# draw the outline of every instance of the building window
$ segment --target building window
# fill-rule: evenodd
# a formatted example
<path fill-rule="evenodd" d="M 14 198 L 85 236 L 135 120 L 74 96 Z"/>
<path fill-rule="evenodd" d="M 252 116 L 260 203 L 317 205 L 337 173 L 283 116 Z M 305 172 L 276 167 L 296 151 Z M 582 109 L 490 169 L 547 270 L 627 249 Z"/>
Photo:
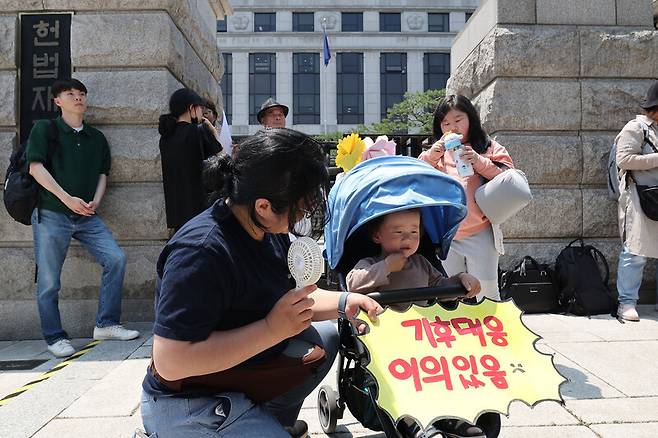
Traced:
<path fill-rule="evenodd" d="M 450 32 L 449 19 L 449 13 L 428 13 L 428 32 Z"/>
<path fill-rule="evenodd" d="M 228 53 L 222 53 L 223 56 L 225 67 L 224 75 L 220 81 L 220 87 L 222 92 L 223 98 L 223 106 L 225 114 L 227 118 L 227 122 L 231 125 L 232 115 L 232 54 Z"/>
<path fill-rule="evenodd" d="M 314 32 L 314 12 L 306 13 L 293 12 L 293 32 Z"/>
<path fill-rule="evenodd" d="M 249 105 L 250 111 L 249 124 L 258 124 L 257 115 L 261 105 L 267 98 L 271 97 L 276 98 L 276 57 L 274 53 L 253 53 L 249 55 Z"/>
<path fill-rule="evenodd" d="M 363 32 L 363 13 L 360 12 L 356 13 L 349 13 L 343 12 L 341 15 L 341 30 L 344 32 Z"/>
<path fill-rule="evenodd" d="M 473 14 L 473 12 L 466 12 L 465 15 L 465 21 L 468 22 Z"/>
<path fill-rule="evenodd" d="M 379 13 L 380 27 L 380 32 L 401 32 L 401 13 Z"/>
<path fill-rule="evenodd" d="M 222 20 L 217 20 L 216 27 L 217 32 L 227 32 L 227 17 L 226 17 Z"/>
<path fill-rule="evenodd" d="M 293 53 L 293 124 L 320 124 L 320 59 L 318 53 Z"/>
<path fill-rule="evenodd" d="M 380 56 L 380 64 L 381 116 L 382 120 L 386 117 L 387 109 L 391 107 L 395 104 L 403 100 L 404 95 L 407 90 L 407 57 L 406 53 L 382 53 Z"/>
<path fill-rule="evenodd" d="M 254 13 L 254 32 L 276 32 L 276 13 Z"/>
<path fill-rule="evenodd" d="M 430 89 L 444 89 L 450 74 L 450 55 L 445 53 L 424 53 L 424 90 L 426 91 Z"/>
<path fill-rule="evenodd" d="M 364 122 L 364 86 L 363 57 L 363 53 L 338 53 L 337 58 L 337 120 L 338 124 L 359 124 Z"/>

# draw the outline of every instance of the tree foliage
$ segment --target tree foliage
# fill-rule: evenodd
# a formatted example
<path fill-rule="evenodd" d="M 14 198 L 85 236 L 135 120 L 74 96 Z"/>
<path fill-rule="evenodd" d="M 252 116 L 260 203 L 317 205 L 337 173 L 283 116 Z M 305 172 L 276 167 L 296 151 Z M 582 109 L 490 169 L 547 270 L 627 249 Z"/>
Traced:
<path fill-rule="evenodd" d="M 432 131 L 432 116 L 435 109 L 438 104 L 445 95 L 445 89 L 439 90 L 430 90 L 423 92 L 405 93 L 404 99 L 387 110 L 387 117 L 379 122 L 371 125 L 359 125 L 356 132 L 365 133 L 390 134 L 397 133 L 411 133 L 430 134 Z"/>

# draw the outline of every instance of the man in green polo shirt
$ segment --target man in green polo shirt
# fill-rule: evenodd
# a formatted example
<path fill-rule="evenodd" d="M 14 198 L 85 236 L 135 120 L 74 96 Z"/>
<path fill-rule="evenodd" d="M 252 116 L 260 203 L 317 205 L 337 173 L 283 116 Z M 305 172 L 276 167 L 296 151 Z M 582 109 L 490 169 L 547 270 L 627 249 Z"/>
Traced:
<path fill-rule="evenodd" d="M 127 340 L 137 338 L 140 332 L 125 329 L 120 323 L 122 287 L 125 272 L 126 258 L 107 227 L 95 213 L 104 195 L 111 162 L 109 147 L 103 133 L 83 122 L 86 107 L 87 88 L 77 79 L 57 80 L 52 87 L 54 102 L 61 110 L 61 116 L 55 120 L 58 133 L 57 148 L 49 151 L 47 132 L 49 121 L 41 119 L 35 123 L 30 133 L 27 146 L 27 159 L 30 164 L 30 173 L 41 186 L 38 205 L 32 215 L 32 223 L 37 271 L 37 299 L 43 335 L 48 345 L 48 350 L 58 357 L 67 357 L 75 352 L 66 333 L 62 327 L 58 303 L 61 271 L 71 239 L 76 239 L 91 253 L 103 268 L 98 308 L 93 336 L 95 340 L 110 339 Z"/>

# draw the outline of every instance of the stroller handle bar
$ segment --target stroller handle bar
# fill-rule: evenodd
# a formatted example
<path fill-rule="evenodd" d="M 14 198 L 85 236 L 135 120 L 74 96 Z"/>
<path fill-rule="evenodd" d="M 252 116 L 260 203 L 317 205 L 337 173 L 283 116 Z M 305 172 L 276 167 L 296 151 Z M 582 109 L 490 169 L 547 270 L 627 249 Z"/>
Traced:
<path fill-rule="evenodd" d="M 465 297 L 467 293 L 466 289 L 460 284 L 450 284 L 452 285 L 404 289 L 390 290 L 383 292 L 373 292 L 366 295 L 383 305 L 387 305 L 397 303 L 402 303 L 414 301 L 419 301 L 436 299 L 438 301 L 449 301 Z"/>

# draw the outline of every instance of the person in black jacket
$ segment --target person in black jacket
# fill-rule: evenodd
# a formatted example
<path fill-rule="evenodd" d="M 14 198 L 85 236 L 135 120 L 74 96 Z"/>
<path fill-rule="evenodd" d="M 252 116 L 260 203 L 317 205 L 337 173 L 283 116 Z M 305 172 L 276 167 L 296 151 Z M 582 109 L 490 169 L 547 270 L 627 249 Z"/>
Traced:
<path fill-rule="evenodd" d="M 206 193 L 203 186 L 201 176 L 203 160 L 220 152 L 223 148 L 217 140 L 218 134 L 216 128 L 203 116 L 204 100 L 196 92 L 183 87 L 172 94 L 169 104 L 170 113 L 160 116 L 158 130 L 161 136 L 159 144 L 162 165 L 167 227 L 176 231 L 190 219 L 204 210 L 206 206 Z"/>

